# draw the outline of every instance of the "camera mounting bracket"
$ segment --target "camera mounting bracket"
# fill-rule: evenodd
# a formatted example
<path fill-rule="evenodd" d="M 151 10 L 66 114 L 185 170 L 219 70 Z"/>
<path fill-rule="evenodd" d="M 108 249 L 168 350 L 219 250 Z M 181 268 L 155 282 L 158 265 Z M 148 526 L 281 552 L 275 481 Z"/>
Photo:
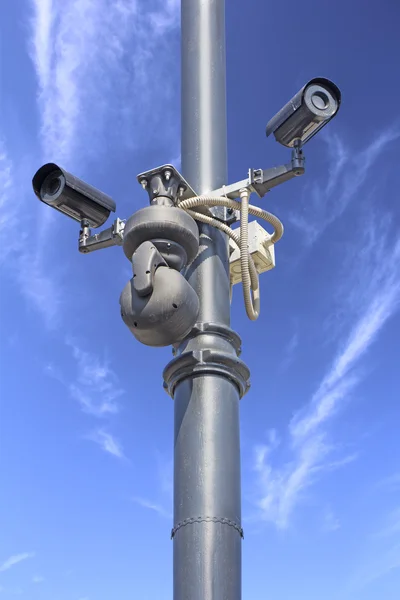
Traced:
<path fill-rule="evenodd" d="M 297 143 L 292 151 L 291 163 L 267 169 L 249 169 L 248 177 L 245 179 L 212 191 L 209 195 L 216 196 L 224 196 L 231 199 L 235 199 L 240 197 L 240 190 L 246 188 L 251 192 L 255 192 L 260 198 L 264 197 L 269 190 L 293 178 L 304 174 L 305 170 L 305 158 L 300 143 Z"/>
<path fill-rule="evenodd" d="M 118 246 L 122 246 L 123 242 L 123 236 L 125 225 L 125 221 L 117 218 L 112 225 L 112 226 L 98 233 L 91 235 L 91 230 L 87 219 L 83 219 L 81 222 L 81 229 L 79 233 L 79 251 L 83 253 L 87 253 L 106 248 L 118 245 Z"/>
<path fill-rule="evenodd" d="M 166 164 L 161 166 L 139 174 L 136 179 L 148 193 L 151 205 L 177 206 L 177 200 L 186 200 L 198 196 L 191 186 L 173 165 Z M 218 207 L 208 208 L 204 206 L 197 207 L 198 212 L 211 216 L 230 224 L 236 221 L 236 217 L 232 218 L 231 214 L 225 207 Z"/>
<path fill-rule="evenodd" d="M 172 206 L 177 204 L 176 199 L 183 200 L 196 196 L 195 192 L 184 178 L 174 166 L 170 164 L 166 164 L 141 173 L 137 176 L 137 180 L 148 193 L 151 206 L 155 204 L 162 205 Z"/>

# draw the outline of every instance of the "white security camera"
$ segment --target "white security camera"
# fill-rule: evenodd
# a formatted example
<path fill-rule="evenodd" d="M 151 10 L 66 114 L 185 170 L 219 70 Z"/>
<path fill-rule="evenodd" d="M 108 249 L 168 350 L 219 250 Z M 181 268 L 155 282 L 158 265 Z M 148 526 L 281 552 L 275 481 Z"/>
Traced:
<path fill-rule="evenodd" d="M 86 219 L 90 227 L 96 228 L 104 224 L 111 212 L 115 212 L 116 206 L 114 201 L 110 197 L 64 170 L 54 163 L 47 163 L 40 168 L 33 177 L 32 184 L 36 196 L 43 202 L 77 221 L 81 222 Z"/>
<path fill-rule="evenodd" d="M 308 82 L 268 123 L 266 129 L 266 135 L 274 134 L 277 141 L 287 147 L 293 147 L 297 144 L 303 145 L 308 141 L 337 114 L 341 101 L 341 93 L 338 87 L 328 79 L 322 78 L 315 78 Z"/>

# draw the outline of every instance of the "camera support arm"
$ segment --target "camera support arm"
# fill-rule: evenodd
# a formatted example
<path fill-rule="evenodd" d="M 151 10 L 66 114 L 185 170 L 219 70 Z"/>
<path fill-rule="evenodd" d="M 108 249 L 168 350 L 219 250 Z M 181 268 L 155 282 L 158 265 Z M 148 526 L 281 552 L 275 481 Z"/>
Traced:
<path fill-rule="evenodd" d="M 93 251 L 118 245 L 118 246 L 122 246 L 123 242 L 123 236 L 125 225 L 125 221 L 117 218 L 112 225 L 112 226 L 98 233 L 91 235 L 91 230 L 88 222 L 85 218 L 81 222 L 81 229 L 79 235 L 79 251 L 83 253 L 88 253 Z"/>
<path fill-rule="evenodd" d="M 224 196 L 231 199 L 239 198 L 241 189 L 246 188 L 251 192 L 255 192 L 261 198 L 271 189 L 293 178 L 304 174 L 305 170 L 305 159 L 300 142 L 293 148 L 291 162 L 280 166 L 267 169 L 249 169 L 249 174 L 247 178 L 238 182 L 220 188 L 209 193 L 210 196 Z"/>
<path fill-rule="evenodd" d="M 248 177 L 241 181 L 231 184 L 210 192 L 209 196 L 224 196 L 231 199 L 239 198 L 241 189 L 247 188 L 250 192 L 255 192 L 261 199 L 271 189 L 295 177 L 302 175 L 305 171 L 305 160 L 299 139 L 292 151 L 291 163 L 267 169 L 249 169 Z M 139 175 L 138 180 L 149 193 L 151 204 L 174 204 L 174 197 L 178 194 L 182 200 L 196 195 L 177 170 L 171 165 L 165 165 Z M 86 219 L 82 219 L 79 237 L 79 252 L 88 253 L 97 250 L 123 244 L 125 221 L 117 218 L 111 227 L 93 235 Z M 237 220 L 235 215 L 231 221 Z"/>

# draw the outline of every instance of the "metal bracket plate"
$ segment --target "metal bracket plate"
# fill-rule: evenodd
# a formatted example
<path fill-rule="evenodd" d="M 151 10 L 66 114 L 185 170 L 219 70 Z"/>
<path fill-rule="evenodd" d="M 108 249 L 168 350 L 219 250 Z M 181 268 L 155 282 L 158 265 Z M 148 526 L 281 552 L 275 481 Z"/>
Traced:
<path fill-rule="evenodd" d="M 165 164 L 141 173 L 137 177 L 138 182 L 147 190 L 151 198 L 154 199 L 159 195 L 161 191 L 157 185 L 161 179 L 164 187 L 167 190 L 173 186 L 176 186 L 176 195 L 181 200 L 187 199 L 197 196 L 196 192 L 192 189 L 190 185 L 173 165 L 169 164 Z M 171 195 L 174 191 L 171 188 Z M 156 180 L 156 186 L 154 184 Z"/>

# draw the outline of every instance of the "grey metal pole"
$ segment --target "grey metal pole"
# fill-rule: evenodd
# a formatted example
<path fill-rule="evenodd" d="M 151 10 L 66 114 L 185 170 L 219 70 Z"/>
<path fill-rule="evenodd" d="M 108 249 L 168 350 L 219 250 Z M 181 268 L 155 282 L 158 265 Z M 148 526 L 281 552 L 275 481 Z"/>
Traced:
<path fill-rule="evenodd" d="M 176 351 L 176 357 L 164 370 L 165 383 L 174 397 L 175 422 L 174 443 L 174 600 L 241 600 L 241 509 L 239 399 L 247 391 L 249 371 L 239 358 L 240 339 L 230 328 L 229 265 L 227 237 L 215 228 L 200 224 L 200 253 L 185 274 L 198 294 L 201 306 L 198 322 L 189 338 Z M 200 194 L 222 186 L 227 180 L 226 92 L 225 37 L 225 0 L 182 0 L 182 170 L 187 181 Z"/>

